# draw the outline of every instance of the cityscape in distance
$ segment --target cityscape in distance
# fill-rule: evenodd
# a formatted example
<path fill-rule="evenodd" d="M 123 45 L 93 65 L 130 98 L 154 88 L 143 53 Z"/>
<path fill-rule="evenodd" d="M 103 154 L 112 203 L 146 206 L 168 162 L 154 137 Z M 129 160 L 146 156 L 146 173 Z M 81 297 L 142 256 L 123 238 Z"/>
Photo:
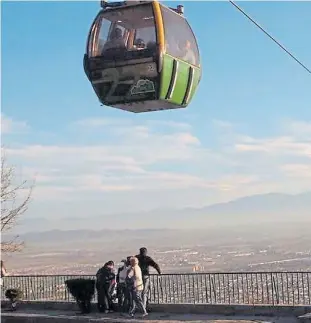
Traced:
<path fill-rule="evenodd" d="M 270 194 L 247 197 L 230 202 L 214 205 L 199 209 L 192 208 L 177 210 L 159 210 L 147 212 L 143 214 L 132 214 L 92 216 L 81 219 L 68 218 L 64 219 L 35 219 L 26 214 L 14 233 L 26 243 L 22 252 L 4 256 L 10 275 L 46 275 L 95 274 L 98 268 L 111 259 L 118 265 L 125 257 L 138 253 L 138 249 L 143 246 L 148 248 L 150 254 L 160 266 L 164 273 L 218 272 L 267 271 L 311 271 L 311 192 L 297 195 Z M 149 228 L 144 228 L 143 217 L 148 217 Z M 129 224 L 135 222 L 135 227 Z M 13 236 L 3 236 L 8 239 Z"/>

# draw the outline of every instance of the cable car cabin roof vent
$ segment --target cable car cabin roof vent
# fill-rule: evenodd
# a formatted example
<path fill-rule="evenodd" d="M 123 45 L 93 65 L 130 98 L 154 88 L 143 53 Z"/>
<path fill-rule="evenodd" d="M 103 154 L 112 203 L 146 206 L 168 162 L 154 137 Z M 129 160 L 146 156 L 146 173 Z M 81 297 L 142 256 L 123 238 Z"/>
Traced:
<path fill-rule="evenodd" d="M 129 1 L 108 2 L 107 0 L 101 0 L 100 2 L 100 6 L 105 10 L 114 8 L 128 6 L 140 4 L 145 3 L 149 3 L 154 1 L 131 0 Z"/>

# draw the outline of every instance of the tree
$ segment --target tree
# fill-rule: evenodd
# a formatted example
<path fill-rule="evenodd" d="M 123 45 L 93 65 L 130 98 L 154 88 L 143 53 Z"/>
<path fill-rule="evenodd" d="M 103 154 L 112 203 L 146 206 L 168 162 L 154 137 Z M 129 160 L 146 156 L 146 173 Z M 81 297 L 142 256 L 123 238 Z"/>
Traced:
<path fill-rule="evenodd" d="M 3 148 L 1 148 L 1 234 L 9 231 L 16 225 L 19 218 L 27 211 L 31 198 L 34 184 L 28 185 L 30 183 L 26 180 L 23 180 L 17 184 L 15 168 L 7 164 L 7 160 Z M 13 252 L 20 251 L 23 247 L 23 242 L 18 242 L 18 235 L 14 239 L 6 241 L 1 241 L 1 252 Z"/>

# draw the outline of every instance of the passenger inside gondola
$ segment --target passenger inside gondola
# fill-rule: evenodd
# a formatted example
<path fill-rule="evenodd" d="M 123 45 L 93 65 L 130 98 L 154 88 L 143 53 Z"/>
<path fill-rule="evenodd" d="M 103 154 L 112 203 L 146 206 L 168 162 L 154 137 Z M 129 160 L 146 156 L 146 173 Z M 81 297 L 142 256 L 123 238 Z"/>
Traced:
<path fill-rule="evenodd" d="M 192 48 L 191 42 L 188 40 L 184 41 L 181 41 L 179 47 L 181 54 L 180 56 L 182 59 L 190 64 L 195 65 L 196 63 L 196 57 Z"/>
<path fill-rule="evenodd" d="M 111 33 L 110 35 L 110 39 L 106 42 L 103 48 L 103 52 L 107 51 L 108 49 L 123 48 L 125 49 L 125 42 L 124 42 L 122 30 L 120 28 L 116 27 Z"/>
<path fill-rule="evenodd" d="M 133 47 L 137 50 L 142 50 L 146 48 L 146 46 L 143 40 L 144 39 L 139 38 L 135 40 L 134 45 L 136 47 Z"/>
<path fill-rule="evenodd" d="M 156 50 L 156 31 L 152 8 L 152 5 L 145 5 L 140 8 L 134 9 L 130 7 L 123 9 L 119 12 L 104 12 L 98 25 L 99 31 L 93 40 L 95 45 L 94 56 L 98 55 L 99 52 L 103 59 L 126 60 L 153 56 Z"/>

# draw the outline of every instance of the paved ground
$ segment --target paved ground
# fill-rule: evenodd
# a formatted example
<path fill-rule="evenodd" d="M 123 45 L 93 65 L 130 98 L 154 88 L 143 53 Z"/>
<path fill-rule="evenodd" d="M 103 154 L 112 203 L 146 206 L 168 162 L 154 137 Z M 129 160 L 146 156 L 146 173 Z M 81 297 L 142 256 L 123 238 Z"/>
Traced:
<path fill-rule="evenodd" d="M 184 314 L 151 313 L 148 318 L 141 319 L 139 314 L 133 319 L 115 313 L 106 315 L 104 314 L 94 313 L 87 315 L 79 315 L 66 311 L 53 311 L 49 310 L 43 311 L 29 311 L 24 310 L 13 313 L 11 312 L 2 312 L 1 315 L 3 321 L 19 321 L 24 317 L 28 317 L 29 321 L 36 322 L 36 319 L 49 319 L 56 318 L 57 323 L 74 321 L 93 322 L 126 323 L 141 321 L 139 322 L 162 323 L 295 323 L 299 320 L 289 317 L 268 318 L 262 317 L 227 317 L 206 315 Z"/>

